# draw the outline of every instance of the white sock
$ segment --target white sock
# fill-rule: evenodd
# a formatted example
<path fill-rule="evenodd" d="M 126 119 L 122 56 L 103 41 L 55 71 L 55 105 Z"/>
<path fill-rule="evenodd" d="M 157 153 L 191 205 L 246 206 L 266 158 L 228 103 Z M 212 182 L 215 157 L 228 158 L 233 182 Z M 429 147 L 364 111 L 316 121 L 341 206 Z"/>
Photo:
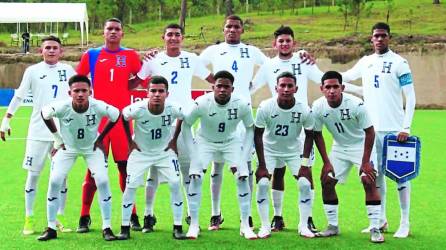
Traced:
<path fill-rule="evenodd" d="M 315 192 L 314 189 L 311 189 L 311 206 L 312 207 L 310 208 L 313 208 L 315 196 Z M 311 218 L 313 214 L 312 213 L 312 209 L 311 210 L 310 213 L 309 217 L 310 216 Z"/>
<path fill-rule="evenodd" d="M 108 180 L 108 176 L 100 177 L 99 177 L 97 173 L 94 178 L 95 178 L 95 182 L 97 187 L 99 197 L 99 203 L 101 211 L 102 221 L 102 229 L 109 228 L 111 228 L 111 211 L 112 207 L 111 204 L 112 198 L 109 184 Z"/>
<path fill-rule="evenodd" d="M 386 183 L 385 176 L 383 173 L 379 173 L 379 174 L 377 177 L 377 182 L 376 182 L 378 190 L 380 194 L 381 200 L 381 209 L 380 226 L 384 224 L 387 221 L 386 216 Z"/>
<path fill-rule="evenodd" d="M 210 184 L 211 191 L 212 209 L 212 216 L 216 216 L 221 214 L 220 204 L 221 198 L 221 188 L 222 184 L 223 172 L 224 163 L 221 163 L 213 162 L 213 166 L 211 175 Z"/>
<path fill-rule="evenodd" d="M 151 170 L 150 168 L 149 178 L 147 179 L 146 186 L 146 194 L 145 192 L 146 204 L 145 211 L 144 215 L 146 216 L 150 215 L 153 216 L 154 214 L 153 210 L 154 206 L 155 197 L 158 186 L 157 170 L 152 168 Z"/>
<path fill-rule="evenodd" d="M 47 213 L 48 227 L 52 228 L 52 229 L 56 230 L 56 220 L 60 197 L 60 191 L 64 178 L 63 176 L 50 175 L 50 179 L 49 184 L 47 195 Z"/>
<path fill-rule="evenodd" d="M 26 216 L 33 216 L 33 208 L 37 189 L 37 185 L 40 174 L 41 173 L 37 171 L 33 171 L 29 170 L 28 173 L 25 185 L 25 208 Z"/>
<path fill-rule="evenodd" d="M 254 188 L 254 171 L 252 169 L 252 162 L 250 161 L 247 162 L 249 176 L 248 177 L 248 182 L 250 190 L 250 199 L 248 200 L 252 201 L 252 197 Z M 250 217 L 251 215 L 251 209 L 249 215 Z"/>
<path fill-rule="evenodd" d="M 400 224 L 404 224 L 408 225 L 409 224 L 410 204 L 410 198 L 411 188 L 410 181 L 409 181 L 402 183 L 398 183 L 397 187 L 398 189 L 399 198 L 401 211 L 401 215 Z"/>
<path fill-rule="evenodd" d="M 136 192 L 136 188 L 130 188 L 127 186 L 122 197 L 122 218 L 121 225 L 124 226 L 130 226 L 130 222 L 134 201 L 135 203 Z"/>
<path fill-rule="evenodd" d="M 191 221 L 191 226 L 199 226 L 199 211 L 201 200 L 201 198 L 202 178 L 195 177 L 197 178 L 195 178 L 190 179 L 189 191 L 188 189 L 189 202 Z"/>
<path fill-rule="evenodd" d="M 189 188 L 190 180 L 189 176 L 190 162 L 180 162 L 180 168 L 182 179 L 182 183 L 184 191 L 186 197 L 187 207 L 187 215 L 191 214 L 190 213 L 189 208 L 189 197 L 187 194 Z"/>
<path fill-rule="evenodd" d="M 266 178 L 262 178 L 257 184 L 257 191 L 256 196 L 257 202 L 257 206 L 260 219 L 261 219 L 262 227 L 269 227 L 270 224 L 269 219 L 269 201 L 268 192 L 270 184 L 270 181 Z"/>
<path fill-rule="evenodd" d="M 182 225 L 183 209 L 183 198 L 181 190 L 180 181 L 175 181 L 177 182 L 170 182 L 169 185 L 170 190 L 171 194 L 171 206 L 173 214 L 174 225 Z"/>
<path fill-rule="evenodd" d="M 374 228 L 379 229 L 381 225 L 380 226 L 380 221 L 381 205 L 366 205 L 368 216 L 370 224 L 370 228 Z"/>
<path fill-rule="evenodd" d="M 338 226 L 338 205 L 333 205 L 325 204 L 323 205 L 324 209 L 327 219 L 329 225 Z"/>
<path fill-rule="evenodd" d="M 299 203 L 300 217 L 300 221 L 299 225 L 303 226 L 305 225 L 306 226 L 308 221 L 308 217 L 310 216 L 312 208 L 311 205 L 312 204 L 311 199 L 312 199 L 311 194 L 311 184 L 308 180 L 308 179 L 304 177 L 300 177 L 297 182 L 298 182 L 299 190 Z"/>
<path fill-rule="evenodd" d="M 237 193 L 240 209 L 240 211 L 241 225 L 249 227 L 248 216 L 249 218 L 250 210 L 250 191 L 248 181 L 248 179 L 246 179 L 242 180 L 237 177 L 236 176 L 237 188 Z"/>
<path fill-rule="evenodd" d="M 63 182 L 62 187 L 60 191 L 60 195 L 59 208 L 57 214 L 59 215 L 63 215 L 64 213 L 66 203 L 67 195 L 67 190 L 68 192 L 67 185 L 67 179 L 65 178 Z"/>
<path fill-rule="evenodd" d="M 271 192 L 273 203 L 274 216 L 282 216 L 283 199 L 284 195 L 284 191 L 280 190 L 276 190 L 272 189 Z"/>

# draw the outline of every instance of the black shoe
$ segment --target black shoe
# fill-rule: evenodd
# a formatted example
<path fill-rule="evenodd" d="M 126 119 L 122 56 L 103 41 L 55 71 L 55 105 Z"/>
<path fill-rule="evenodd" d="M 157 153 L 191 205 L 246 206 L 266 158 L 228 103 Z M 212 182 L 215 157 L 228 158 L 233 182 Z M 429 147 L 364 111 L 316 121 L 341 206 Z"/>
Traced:
<path fill-rule="evenodd" d="M 249 216 L 249 221 L 248 221 L 249 223 L 249 227 L 252 229 L 254 229 L 254 226 L 252 216 Z"/>
<path fill-rule="evenodd" d="M 282 231 L 284 229 L 285 225 L 284 221 L 282 216 L 274 216 L 274 217 L 271 224 L 271 230 L 275 232 Z"/>
<path fill-rule="evenodd" d="M 77 233 L 86 233 L 90 231 L 89 228 L 89 227 L 91 224 L 91 219 L 89 215 L 85 215 L 87 216 L 81 216 L 79 220 L 79 225 L 77 229 Z"/>
<path fill-rule="evenodd" d="M 113 241 L 117 239 L 115 235 L 113 233 L 111 229 L 112 228 L 105 228 L 102 233 L 103 235 L 104 240 L 107 241 Z"/>
<path fill-rule="evenodd" d="M 51 228 L 47 227 L 47 228 L 42 234 L 42 235 L 37 238 L 37 240 L 42 241 L 47 241 L 52 239 L 56 239 L 57 237 L 57 231 Z"/>
<path fill-rule="evenodd" d="M 219 230 L 220 226 L 224 221 L 224 220 L 221 215 L 220 213 L 220 215 L 212 216 L 210 220 L 210 227 L 209 225 L 208 230 L 212 231 L 215 230 Z"/>
<path fill-rule="evenodd" d="M 315 233 L 319 232 L 318 230 L 315 226 L 313 222 L 312 217 L 309 217 L 308 219 L 307 226 L 309 230 L 313 233 Z"/>
<path fill-rule="evenodd" d="M 149 233 L 154 231 L 154 229 L 153 228 L 157 221 L 155 215 L 146 215 L 148 216 L 144 216 L 144 225 L 142 231 L 144 233 Z"/>
<path fill-rule="evenodd" d="M 185 222 L 188 224 L 186 225 L 190 225 L 191 221 L 191 216 L 187 216 L 185 219 Z"/>
<path fill-rule="evenodd" d="M 177 240 L 183 240 L 187 239 L 186 235 L 184 234 L 182 229 L 182 225 L 174 225 L 173 228 L 173 238 Z"/>
<path fill-rule="evenodd" d="M 128 240 L 130 237 L 130 226 L 121 226 L 121 230 L 120 234 L 115 238 L 118 240 Z"/>
<path fill-rule="evenodd" d="M 141 231 L 142 229 L 142 228 L 139 222 L 138 216 L 136 214 L 132 214 L 131 216 L 130 223 L 131 229 L 134 231 Z"/>

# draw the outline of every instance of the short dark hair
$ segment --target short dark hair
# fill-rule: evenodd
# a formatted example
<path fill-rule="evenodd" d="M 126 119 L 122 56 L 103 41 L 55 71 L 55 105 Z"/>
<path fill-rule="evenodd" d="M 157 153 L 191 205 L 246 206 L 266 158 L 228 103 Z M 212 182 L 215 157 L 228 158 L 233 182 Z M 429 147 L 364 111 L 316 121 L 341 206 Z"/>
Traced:
<path fill-rule="evenodd" d="M 375 29 L 382 29 L 386 30 L 390 35 L 390 26 L 386 23 L 382 22 L 379 22 L 377 23 L 373 26 L 371 32 L 372 30 L 372 34 Z"/>
<path fill-rule="evenodd" d="M 276 38 L 281 35 L 291 35 L 294 39 L 294 33 L 291 27 L 287 26 L 285 26 L 281 25 L 278 29 L 274 31 L 274 37 Z"/>
<path fill-rule="evenodd" d="M 324 85 L 324 81 L 328 79 L 337 79 L 340 84 L 344 84 L 342 82 L 342 76 L 339 72 L 335 71 L 329 71 L 325 72 L 321 79 L 321 84 Z"/>
<path fill-rule="evenodd" d="M 161 84 L 165 85 L 165 88 L 167 92 L 168 90 L 168 83 L 167 79 L 162 76 L 152 76 L 149 82 L 148 88 L 149 86 L 150 88 L 150 84 Z"/>
<path fill-rule="evenodd" d="M 181 30 L 181 34 L 184 34 L 184 30 L 183 27 L 178 24 L 174 23 L 170 23 L 172 24 L 168 24 L 164 29 L 164 34 L 167 30 L 167 29 L 171 28 L 172 29 L 179 29 Z"/>
<path fill-rule="evenodd" d="M 71 85 L 77 82 L 83 82 L 87 83 L 89 87 L 91 87 L 91 83 L 90 79 L 86 76 L 84 75 L 76 74 L 69 78 L 69 79 L 68 83 L 71 88 Z"/>
<path fill-rule="evenodd" d="M 111 17 L 113 18 L 109 18 L 105 20 L 104 25 L 105 26 L 107 22 L 116 22 L 122 25 L 120 26 L 123 26 L 123 24 L 121 20 L 115 17 Z"/>
<path fill-rule="evenodd" d="M 221 78 L 225 78 L 230 80 L 233 85 L 234 81 L 234 77 L 230 72 L 223 70 L 221 71 L 217 71 L 219 72 L 215 73 L 214 78 L 216 82 L 217 80 L 217 79 Z"/>
<path fill-rule="evenodd" d="M 285 71 L 285 72 L 280 73 L 277 77 L 276 79 L 276 83 L 280 82 L 279 81 L 279 79 L 284 78 L 292 78 L 292 80 L 293 78 L 295 85 L 297 80 L 296 77 L 290 72 Z"/>
<path fill-rule="evenodd" d="M 62 45 L 61 41 L 58 37 L 51 35 L 49 36 L 47 36 L 41 39 L 41 42 L 42 44 L 47 41 L 54 41 L 58 43 L 60 44 L 58 45 Z"/>
<path fill-rule="evenodd" d="M 235 20 L 239 21 L 242 27 L 243 27 L 243 21 L 239 16 L 235 15 L 230 15 L 226 17 L 225 20 L 225 24 L 227 20 Z"/>

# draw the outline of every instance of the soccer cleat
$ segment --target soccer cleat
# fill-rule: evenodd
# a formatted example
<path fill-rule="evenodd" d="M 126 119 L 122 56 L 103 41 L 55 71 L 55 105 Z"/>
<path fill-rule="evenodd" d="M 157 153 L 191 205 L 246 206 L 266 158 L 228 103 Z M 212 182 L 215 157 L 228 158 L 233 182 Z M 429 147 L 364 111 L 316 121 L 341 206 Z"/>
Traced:
<path fill-rule="evenodd" d="M 155 215 L 146 215 L 148 216 L 144 216 L 144 225 L 142 231 L 144 233 L 149 233 L 154 231 L 154 229 L 153 228 L 157 221 Z"/>
<path fill-rule="evenodd" d="M 115 235 L 113 233 L 111 229 L 112 228 L 105 228 L 102 233 L 103 235 L 104 240 L 107 241 L 113 241 L 117 239 Z"/>
<path fill-rule="evenodd" d="M 76 233 L 85 233 L 89 232 L 89 227 L 91 224 L 91 219 L 89 215 L 85 215 L 87 216 L 81 216 L 79 220 L 79 225 L 76 231 L 78 232 Z"/>
<path fill-rule="evenodd" d="M 376 228 L 372 228 L 370 231 L 370 238 L 371 242 L 376 243 L 383 243 L 384 241 L 384 236 L 381 232 L 380 229 Z"/>
<path fill-rule="evenodd" d="M 212 216 L 210 220 L 210 227 L 209 225 L 208 230 L 212 231 L 215 230 L 219 230 L 220 226 L 224 221 L 224 220 L 221 215 L 220 213 L 220 215 Z"/>
<path fill-rule="evenodd" d="M 26 217 L 25 218 L 25 222 L 24 226 L 23 231 L 22 231 L 24 235 L 29 235 L 34 234 L 34 217 L 32 216 L 28 216 Z"/>
<path fill-rule="evenodd" d="M 315 227 L 312 217 L 309 217 L 308 219 L 307 226 L 310 231 L 314 233 L 317 233 L 318 231 L 319 230 Z"/>
<path fill-rule="evenodd" d="M 245 239 L 254 240 L 258 238 L 256 234 L 254 232 L 250 227 L 245 227 L 241 225 L 240 228 L 240 236 L 244 237 Z"/>
<path fill-rule="evenodd" d="M 331 225 L 327 225 L 329 226 L 323 231 L 315 233 L 315 236 L 318 237 L 327 237 L 336 236 L 340 234 L 340 231 L 338 226 Z"/>
<path fill-rule="evenodd" d="M 45 231 L 42 234 L 42 235 L 37 238 L 37 240 L 42 241 L 47 241 L 52 239 L 56 239 L 57 237 L 57 231 L 51 228 L 47 227 Z"/>
<path fill-rule="evenodd" d="M 381 227 L 378 229 L 382 232 L 380 233 L 384 233 L 388 231 L 388 224 L 386 220 Z M 371 228 L 370 226 L 366 228 L 361 231 L 361 233 L 370 233 Z"/>
<path fill-rule="evenodd" d="M 63 233 L 69 233 L 73 231 L 72 229 L 68 228 L 67 228 L 63 225 L 65 224 L 66 226 L 65 219 L 64 215 L 58 215 L 57 218 L 56 222 L 56 226 L 59 231 Z"/>
<path fill-rule="evenodd" d="M 132 230 L 135 231 L 142 231 L 142 228 L 139 222 L 139 220 L 137 214 L 132 214 L 130 220 L 130 225 Z"/>
<path fill-rule="evenodd" d="M 126 240 L 130 239 L 130 226 L 121 226 L 121 231 L 119 235 L 117 236 L 116 237 L 117 240 Z"/>
<path fill-rule="evenodd" d="M 262 239 L 269 238 L 271 235 L 271 228 L 270 226 L 264 227 L 262 227 L 264 226 L 260 227 L 258 234 L 257 233 L 258 238 Z"/>
<path fill-rule="evenodd" d="M 188 224 L 186 225 L 190 225 L 191 221 L 191 216 L 187 216 L 185 219 L 185 222 Z"/>
<path fill-rule="evenodd" d="M 301 226 L 298 231 L 299 235 L 306 238 L 314 238 L 315 236 L 316 235 L 312 232 L 305 226 Z"/>
<path fill-rule="evenodd" d="M 285 224 L 282 216 L 274 216 L 272 221 L 271 224 L 272 231 L 276 232 L 281 231 L 285 228 Z"/>
<path fill-rule="evenodd" d="M 197 225 L 191 225 L 189 228 L 187 233 L 186 236 L 189 239 L 197 239 L 200 232 L 199 226 Z"/>
<path fill-rule="evenodd" d="M 398 238 L 407 238 L 409 235 L 409 224 L 401 224 L 398 229 L 393 236 L 393 237 Z"/>
<path fill-rule="evenodd" d="M 173 228 L 173 232 L 172 234 L 174 239 L 178 240 L 182 240 L 187 239 L 186 235 L 184 234 L 182 229 L 182 225 L 174 225 Z"/>

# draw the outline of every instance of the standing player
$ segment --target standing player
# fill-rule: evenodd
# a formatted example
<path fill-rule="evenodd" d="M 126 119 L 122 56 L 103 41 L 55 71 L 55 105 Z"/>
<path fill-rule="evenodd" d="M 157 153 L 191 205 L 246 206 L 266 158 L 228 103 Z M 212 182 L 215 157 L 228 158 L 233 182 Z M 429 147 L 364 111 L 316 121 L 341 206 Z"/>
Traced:
<path fill-rule="evenodd" d="M 189 112 L 194 103 L 191 96 L 193 75 L 201 79 L 213 83 L 213 78 L 211 73 L 203 64 L 196 54 L 182 50 L 184 35 L 183 28 L 177 24 L 170 24 L 165 27 L 164 32 L 161 38 L 164 40 L 165 50 L 158 54 L 152 59 L 145 61 L 135 80 L 137 85 L 141 83 L 143 78 L 145 79 L 152 75 L 162 76 L 168 80 L 170 86 L 167 100 L 171 103 L 176 103 L 177 106 L 181 105 L 186 114 Z M 151 232 L 156 221 L 153 211 L 153 207 L 156 190 L 160 181 L 157 177 L 156 171 L 150 171 L 150 176 L 147 181 L 146 192 L 146 207 L 144 219 L 143 232 Z M 189 184 L 189 171 L 190 161 L 189 154 L 181 136 L 178 145 L 179 154 L 178 156 L 184 189 L 187 192 Z"/>
<path fill-rule="evenodd" d="M 252 144 L 253 136 L 253 122 L 251 106 L 247 101 L 231 94 L 234 88 L 232 84 L 234 80 L 232 74 L 226 71 L 218 71 L 214 77 L 216 81 L 213 87 L 213 92 L 200 97 L 196 100 L 196 104 L 189 115 L 185 118 L 185 132 L 190 131 L 190 127 L 200 118 L 200 128 L 196 138 L 198 146 L 198 152 L 190 156 L 200 156 L 192 158 L 191 168 L 189 173 L 191 181 L 188 192 L 191 222 L 187 235 L 188 238 L 197 239 L 199 232 L 199 224 L 198 220 L 201 197 L 201 190 L 203 173 L 209 163 L 213 160 L 219 162 L 228 162 L 231 170 L 236 178 L 238 196 L 241 216 L 240 234 L 248 239 L 253 239 L 258 238 L 249 225 L 250 201 L 250 195 L 251 191 L 247 180 L 249 173 L 246 164 L 245 157 L 251 153 L 248 147 Z M 242 122 L 246 131 L 242 146 L 241 140 L 237 138 L 238 134 L 236 130 L 238 124 Z M 189 148 L 193 149 L 195 145 L 189 145 Z"/>
<path fill-rule="evenodd" d="M 365 201 L 370 222 L 370 226 L 371 242 L 378 243 L 384 242 L 384 237 L 379 230 L 379 220 L 381 205 L 379 193 L 377 189 L 375 180 L 377 171 L 376 156 L 373 149 L 374 137 L 375 133 L 367 112 L 362 101 L 358 98 L 348 94 L 342 93 L 345 87 L 342 83 L 342 77 L 337 71 L 328 71 L 323 76 L 321 80 L 322 84 L 320 88 L 324 96 L 318 99 L 313 103 L 312 108 L 315 121 L 314 128 L 314 134 L 315 142 L 324 163 L 321 173 L 322 195 L 323 196 L 324 208 L 329 223 L 328 228 L 324 231 L 317 233 L 317 236 L 326 237 L 338 235 L 340 233 L 338 223 L 338 199 L 335 188 L 336 184 L 345 182 L 352 165 L 356 165 L 359 169 L 359 175 L 363 184 L 365 192 Z M 334 140 L 330 156 L 327 155 L 324 139 L 322 133 L 322 129 L 324 125 L 332 135 Z"/>
<path fill-rule="evenodd" d="M 108 175 L 107 162 L 104 154 L 102 141 L 105 136 L 112 128 L 117 123 L 120 113 L 118 109 L 103 102 L 90 97 L 91 93 L 91 85 L 90 81 L 86 76 L 80 75 L 75 75 L 69 79 L 69 92 L 71 99 L 52 103 L 44 107 L 41 112 L 42 117 L 46 125 L 54 137 L 54 149 L 58 151 L 54 154 L 52 161 L 52 168 L 47 196 L 47 211 L 48 227 L 37 240 L 45 241 L 57 238 L 57 234 L 55 230 L 56 223 L 55 219 L 60 197 L 59 191 L 64 180 L 67 176 L 78 156 L 82 156 L 85 160 L 99 190 L 99 203 L 101 207 L 103 238 L 108 241 L 116 239 L 111 230 L 111 194 Z M 99 123 L 103 117 L 107 117 L 107 121 L 103 130 L 98 137 L 98 131 Z M 59 118 L 61 127 L 59 134 L 54 122 L 53 118 Z"/>
<path fill-rule="evenodd" d="M 269 222 L 269 203 L 268 190 L 270 185 L 268 176 L 272 175 L 275 168 L 283 168 L 286 164 L 291 170 L 293 175 L 297 181 L 299 189 L 299 208 L 300 212 L 299 231 L 300 235 L 305 237 L 312 238 L 316 235 L 308 228 L 307 223 L 311 213 L 313 201 L 312 190 L 313 184 L 311 170 L 311 166 L 309 160 L 313 139 L 311 130 L 313 126 L 313 119 L 310 109 L 307 104 L 299 101 L 295 96 L 297 90 L 296 77 L 290 72 L 282 72 L 277 78 L 277 84 L 275 88 L 277 96 L 264 101 L 260 105 L 257 111 L 254 137 L 259 163 L 256 173 L 257 187 L 257 203 L 262 225 L 258 234 L 258 238 L 268 238 L 271 234 L 271 228 Z M 303 127 L 305 131 L 305 141 L 303 146 L 299 138 Z"/>
<path fill-rule="evenodd" d="M 130 104 L 130 89 L 136 87 L 136 85 L 129 84 L 129 78 L 137 74 L 140 69 L 141 65 L 138 54 L 133 50 L 121 47 L 120 42 L 124 34 L 121 21 L 115 18 L 112 18 L 105 21 L 104 28 L 104 33 L 105 45 L 102 47 L 91 49 L 84 53 L 77 68 L 77 73 L 83 75 L 91 75 L 94 98 L 102 100 L 116 107 L 121 110 Z M 114 160 L 118 166 L 120 187 L 123 193 L 125 188 L 127 157 L 128 157 L 128 147 L 125 132 L 122 123 L 118 123 L 104 139 L 105 152 L 107 156 L 111 145 Z M 81 215 L 77 232 L 82 233 L 88 232 L 91 223 L 90 214 L 90 209 L 96 189 L 95 183 L 88 169 L 83 186 Z M 133 230 L 142 230 L 134 207 L 131 221 Z M 102 121 L 99 128 L 100 132 L 104 127 L 105 121 Z"/>
<path fill-rule="evenodd" d="M 31 66 L 26 69 L 21 83 L 14 96 L 2 121 L 0 132 L 2 140 L 5 141 L 5 134 L 10 135 L 10 127 L 9 123 L 14 114 L 20 106 L 21 101 L 26 97 L 30 90 L 33 96 L 33 109 L 29 126 L 23 168 L 29 171 L 25 185 L 25 208 L 26 214 L 23 234 L 29 235 L 34 233 L 34 214 L 33 209 L 37 188 L 38 179 L 45 163 L 45 158 L 49 155 L 53 142 L 52 136 L 46 128 L 40 116 L 40 111 L 43 106 L 55 100 L 65 100 L 68 96 L 68 80 L 75 72 L 71 66 L 58 61 L 63 54 L 61 42 L 58 37 L 50 36 L 42 39 L 40 51 L 43 57 L 43 61 L 37 64 Z M 62 222 L 67 190 L 65 179 L 61 189 L 61 195 L 58 220 Z M 62 231 L 72 231 L 65 228 L 59 222 L 58 226 Z"/>
<path fill-rule="evenodd" d="M 372 34 L 371 41 L 373 44 L 374 54 L 361 58 L 355 66 L 343 74 L 343 78 L 347 81 L 354 80 L 361 77 L 364 91 L 364 103 L 371 117 L 372 123 L 377 133 L 375 140 L 375 145 L 378 158 L 379 171 L 383 171 L 382 162 L 383 141 L 386 134 L 392 133 L 398 135 L 398 141 L 405 142 L 409 136 L 412 121 L 415 109 L 416 98 L 413 83 L 412 74 L 407 61 L 399 55 L 389 49 L 390 31 L 389 25 L 385 23 L 377 23 L 372 28 Z M 398 183 L 397 191 L 398 189 L 401 212 L 401 217 L 399 229 L 395 232 L 394 237 L 401 238 L 406 238 L 409 234 L 410 188 L 410 181 L 403 183 Z M 381 197 L 381 216 L 380 223 L 381 229 L 386 230 L 388 226 L 385 212 L 386 190 L 385 176 L 383 173 L 378 175 L 377 183 Z M 406 101 L 404 107 L 403 102 L 403 93 Z M 367 232 L 369 228 L 362 231 Z"/>
<path fill-rule="evenodd" d="M 242 18 L 234 15 L 226 17 L 223 30 L 225 38 L 225 42 L 215 45 L 210 46 L 203 51 L 199 56 L 206 66 L 211 65 L 213 72 L 217 72 L 223 70 L 230 72 L 234 77 L 234 91 L 233 95 L 242 98 L 251 104 L 251 98 L 249 90 L 249 86 L 252 79 L 255 65 L 259 66 L 265 62 L 267 58 L 258 48 L 251 45 L 247 45 L 241 42 L 241 35 L 244 31 Z M 211 175 L 211 185 L 212 215 L 209 230 L 217 230 L 223 221 L 221 214 L 220 204 L 223 164 L 214 163 Z M 249 153 L 245 160 L 248 164 L 249 174 L 249 182 L 251 190 L 253 186 L 253 179 L 251 167 L 251 156 Z M 243 127 L 239 127 L 238 131 L 240 135 L 239 138 L 243 138 Z M 252 226 L 252 219 L 250 215 L 250 226 Z M 253 146 L 249 145 L 250 149 Z"/>
<path fill-rule="evenodd" d="M 165 102 L 168 95 L 168 82 L 164 77 L 158 76 L 153 76 L 150 81 L 148 91 L 148 99 L 133 104 L 127 107 L 123 111 L 123 118 L 130 147 L 130 153 L 129 157 L 127 186 L 122 199 L 122 220 L 121 233 L 117 239 L 126 240 L 130 238 L 130 227 L 131 207 L 134 203 L 136 194 L 137 187 L 144 184 L 145 173 L 150 169 L 155 171 L 169 183 L 171 194 L 171 205 L 174 219 L 173 232 L 174 239 L 185 239 L 182 229 L 183 199 L 181 188 L 178 160 L 176 154 L 176 140 L 171 145 L 169 142 L 173 128 L 172 123 L 177 119 L 177 133 L 179 133 L 183 117 L 181 109 L 171 104 Z M 135 138 L 131 139 L 129 122 L 132 118 L 135 122 Z"/>

